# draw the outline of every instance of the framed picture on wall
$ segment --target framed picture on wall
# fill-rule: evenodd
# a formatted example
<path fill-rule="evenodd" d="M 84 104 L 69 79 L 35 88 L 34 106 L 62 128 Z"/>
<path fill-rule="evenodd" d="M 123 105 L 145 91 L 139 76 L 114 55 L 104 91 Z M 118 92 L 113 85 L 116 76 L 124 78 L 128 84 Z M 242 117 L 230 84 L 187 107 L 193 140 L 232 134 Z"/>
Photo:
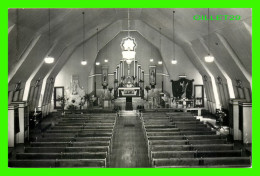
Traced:
<path fill-rule="evenodd" d="M 149 81 L 152 88 L 154 88 L 154 87 L 156 84 L 156 66 L 150 66 L 149 71 Z"/>
<path fill-rule="evenodd" d="M 194 107 L 204 107 L 204 92 L 203 85 L 194 85 Z"/>

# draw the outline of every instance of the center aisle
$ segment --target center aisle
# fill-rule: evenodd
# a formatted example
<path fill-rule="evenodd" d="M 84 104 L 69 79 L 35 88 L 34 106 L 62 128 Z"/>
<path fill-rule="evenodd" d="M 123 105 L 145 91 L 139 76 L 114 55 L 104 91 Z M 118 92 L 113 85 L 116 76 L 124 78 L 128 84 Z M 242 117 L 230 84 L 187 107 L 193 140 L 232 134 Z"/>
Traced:
<path fill-rule="evenodd" d="M 115 168 L 136 168 L 149 167 L 148 156 L 147 154 L 148 152 L 145 142 L 145 138 L 144 137 L 142 128 L 141 121 L 139 117 L 133 116 L 119 116 L 121 117 L 117 117 L 117 123 L 114 130 L 115 130 L 113 142 L 113 147 L 111 157 L 111 161 L 110 167 Z"/>

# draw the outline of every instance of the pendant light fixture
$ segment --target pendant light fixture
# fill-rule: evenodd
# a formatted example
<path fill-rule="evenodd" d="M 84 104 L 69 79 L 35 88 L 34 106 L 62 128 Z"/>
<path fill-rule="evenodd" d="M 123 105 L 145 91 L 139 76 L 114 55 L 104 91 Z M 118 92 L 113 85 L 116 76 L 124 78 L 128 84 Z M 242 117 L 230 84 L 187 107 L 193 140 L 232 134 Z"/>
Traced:
<path fill-rule="evenodd" d="M 159 28 L 160 32 L 160 42 L 159 40 L 160 44 L 160 53 L 161 51 L 161 28 Z M 158 60 L 158 64 L 161 65 L 162 63 L 161 59 L 159 62 Z"/>
<path fill-rule="evenodd" d="M 98 47 L 99 49 L 98 42 L 98 28 L 95 30 L 97 30 L 97 34 L 95 35 L 97 35 L 97 39 L 96 43 L 97 45 L 96 50 L 97 56 L 99 51 Z M 100 66 L 100 62 L 96 62 L 97 67 L 99 64 Z"/>
<path fill-rule="evenodd" d="M 135 42 L 135 38 L 131 37 L 130 34 L 130 16 L 129 7 L 128 10 L 128 36 L 122 39 L 121 45 L 122 51 L 122 56 L 124 61 L 129 65 L 135 60 L 136 52 L 137 43 Z"/>
<path fill-rule="evenodd" d="M 152 43 L 150 46 L 150 62 L 153 62 L 154 60 L 152 56 Z"/>
<path fill-rule="evenodd" d="M 48 17 L 49 25 L 48 40 L 48 44 L 50 49 L 51 47 L 51 39 L 49 38 L 51 38 L 50 34 L 51 36 L 50 31 L 50 9 L 48 9 Z M 45 60 L 45 63 L 50 64 L 54 62 L 54 57 L 53 57 L 48 54 L 46 58 L 45 56 L 44 62 Z"/>
<path fill-rule="evenodd" d="M 174 32 L 175 34 L 174 25 L 174 17 L 175 11 L 173 11 L 173 34 L 172 32 L 173 36 L 172 39 L 173 37 L 173 55 L 174 57 L 172 61 L 170 62 L 173 64 L 177 64 L 176 56 L 175 47 L 175 43 Z"/>
<path fill-rule="evenodd" d="M 211 55 L 210 52 L 209 35 L 209 27 L 210 23 L 209 14 L 209 7 L 208 9 L 208 54 L 209 55 L 205 56 L 205 61 L 208 62 L 213 62 L 214 60 L 214 56 Z"/>
<path fill-rule="evenodd" d="M 85 59 L 85 52 L 84 48 L 86 47 L 84 47 L 85 41 L 85 14 L 86 13 L 82 12 L 83 20 L 83 24 L 82 22 L 83 28 L 83 39 L 82 43 L 83 53 L 83 58 L 81 62 L 81 65 L 87 65 L 87 61 Z"/>
<path fill-rule="evenodd" d="M 98 35 L 99 29 L 97 27 L 96 31 L 97 29 L 97 35 L 96 33 L 97 37 L 97 48 L 96 46 L 97 50 L 97 55 L 99 51 L 99 47 L 98 43 L 99 45 L 98 40 Z"/>

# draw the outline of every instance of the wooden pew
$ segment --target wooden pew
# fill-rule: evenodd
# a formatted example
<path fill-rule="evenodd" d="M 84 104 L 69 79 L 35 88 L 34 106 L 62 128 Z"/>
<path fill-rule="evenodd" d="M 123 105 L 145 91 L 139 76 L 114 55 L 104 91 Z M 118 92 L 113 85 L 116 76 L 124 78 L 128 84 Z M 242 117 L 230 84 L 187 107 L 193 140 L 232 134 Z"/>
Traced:
<path fill-rule="evenodd" d="M 61 129 L 68 129 L 66 130 L 75 129 L 113 129 L 114 127 L 113 125 L 109 126 L 97 126 L 99 125 L 93 126 L 89 126 L 84 125 L 80 126 L 55 126 L 49 129 L 58 129 L 56 130 Z"/>
<path fill-rule="evenodd" d="M 177 128 L 149 128 L 145 129 L 146 131 L 147 132 L 175 132 L 173 131 L 177 132 L 181 130 Z"/>
<path fill-rule="evenodd" d="M 234 148 L 234 144 L 203 144 L 199 145 L 154 145 L 150 146 L 150 150 L 153 151 L 184 151 L 199 150 L 203 151 L 218 150 L 233 150 Z"/>
<path fill-rule="evenodd" d="M 58 168 L 56 167 L 65 168 L 88 168 L 86 167 L 95 168 L 99 168 L 106 167 L 106 159 L 58 159 L 54 160 L 49 159 L 45 160 L 9 160 L 8 165 L 9 167 L 24 168 Z"/>
<path fill-rule="evenodd" d="M 108 146 L 110 145 L 110 141 L 109 140 L 107 141 L 92 141 L 76 142 L 31 142 L 30 145 L 32 147 L 66 147 L 71 146 L 69 147 L 84 146 Z"/>
<path fill-rule="evenodd" d="M 81 123 L 74 123 L 64 122 L 60 122 L 55 126 L 80 126 L 84 125 L 95 126 L 110 126 L 115 124 L 113 123 L 99 123 L 95 122 L 87 123 L 89 122 Z"/>
<path fill-rule="evenodd" d="M 195 158 L 219 157 L 241 157 L 242 155 L 242 154 L 241 150 L 220 150 L 222 151 L 217 150 L 213 151 L 152 151 L 151 155 L 153 159 L 168 158 Z"/>
<path fill-rule="evenodd" d="M 216 167 L 223 166 L 232 166 L 237 167 L 235 166 L 244 167 L 248 167 L 251 165 L 251 161 L 250 157 L 219 157 L 215 158 L 199 158 L 201 159 L 195 158 L 181 158 L 161 159 L 153 159 L 152 162 L 153 167 L 200 167 L 211 167 L 218 166 Z"/>
<path fill-rule="evenodd" d="M 86 152 L 109 152 L 109 147 L 107 146 L 93 146 L 75 147 L 68 147 L 64 146 L 66 147 L 25 147 L 24 150 L 25 153 L 62 153 L 68 153 L 81 152 L 79 153 Z"/>
<path fill-rule="evenodd" d="M 146 133 L 148 137 L 149 136 L 169 136 L 184 135 L 207 135 L 216 134 L 216 132 L 214 131 L 175 131 L 171 132 L 167 131 L 158 131 L 154 132 L 148 132 Z"/>
<path fill-rule="evenodd" d="M 21 160 L 21 159 L 25 160 L 34 159 L 106 159 L 107 157 L 107 152 L 81 152 L 79 153 L 17 153 L 16 155 L 16 159 Z"/>
<path fill-rule="evenodd" d="M 93 123 L 91 122 L 96 123 L 114 123 L 115 120 L 113 119 L 86 119 L 88 120 L 75 119 L 71 120 L 73 119 L 69 119 L 67 120 L 63 120 L 58 123 Z"/>
<path fill-rule="evenodd" d="M 71 133 L 80 132 L 111 132 L 112 134 L 113 128 L 107 129 L 86 129 L 82 128 L 84 129 L 73 129 L 69 130 L 65 129 L 51 129 L 45 132 L 48 133 L 64 133 L 73 132 Z"/>

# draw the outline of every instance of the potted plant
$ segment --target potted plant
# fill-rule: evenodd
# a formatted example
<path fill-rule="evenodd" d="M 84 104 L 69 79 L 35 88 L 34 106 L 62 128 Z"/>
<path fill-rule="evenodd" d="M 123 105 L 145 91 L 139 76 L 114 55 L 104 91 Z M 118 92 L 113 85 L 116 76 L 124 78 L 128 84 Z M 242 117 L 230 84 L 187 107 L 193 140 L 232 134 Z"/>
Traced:
<path fill-rule="evenodd" d="M 65 111 L 64 113 L 64 109 L 66 100 L 64 97 L 58 96 L 57 101 L 60 102 L 62 111 L 61 115 L 64 115 Z"/>

